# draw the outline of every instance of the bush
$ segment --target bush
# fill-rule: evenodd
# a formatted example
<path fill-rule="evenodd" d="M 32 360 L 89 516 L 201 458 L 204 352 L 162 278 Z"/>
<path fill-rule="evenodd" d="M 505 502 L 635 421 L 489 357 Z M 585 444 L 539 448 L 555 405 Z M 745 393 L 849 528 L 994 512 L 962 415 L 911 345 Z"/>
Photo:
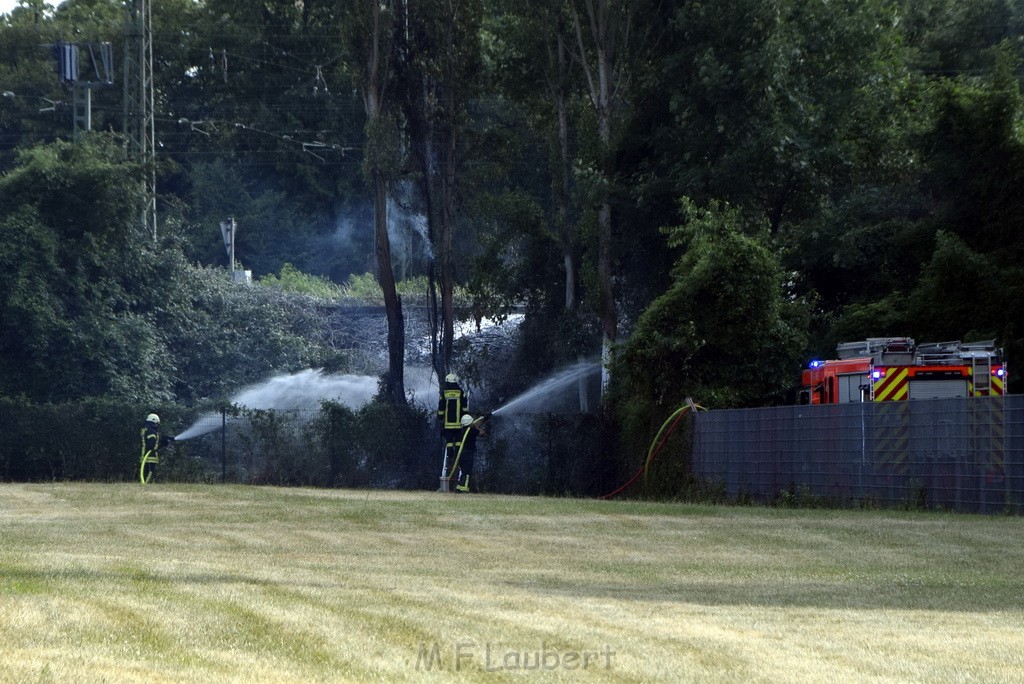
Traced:
<path fill-rule="evenodd" d="M 269 274 L 260 279 L 260 285 L 275 286 L 286 292 L 301 294 L 323 299 L 337 300 L 342 296 L 343 292 L 341 287 L 324 278 L 304 273 L 295 268 L 291 263 L 284 263 L 278 276 Z"/>
<path fill-rule="evenodd" d="M 153 410 L 167 418 L 175 413 L 173 409 L 161 407 L 142 409 L 136 405 L 102 400 L 89 400 L 74 404 L 31 404 L 22 400 L 0 399 L 0 478 L 7 481 L 41 481 L 74 480 L 125 481 L 136 478 L 141 451 L 140 431 L 146 414 Z"/>

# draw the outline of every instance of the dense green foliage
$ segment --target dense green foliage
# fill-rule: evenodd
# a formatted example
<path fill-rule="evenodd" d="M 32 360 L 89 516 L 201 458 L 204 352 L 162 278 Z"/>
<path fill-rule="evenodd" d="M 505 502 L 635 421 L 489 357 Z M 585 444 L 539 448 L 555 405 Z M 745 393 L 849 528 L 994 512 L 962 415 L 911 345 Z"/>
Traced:
<path fill-rule="evenodd" d="M 612 392 L 617 419 L 636 440 L 688 396 L 713 406 L 749 406 L 782 401 L 806 357 L 829 355 L 839 340 L 905 334 L 922 340 L 995 338 L 1010 355 L 1011 390 L 1020 384 L 1013 359 L 1024 351 L 1024 194 L 1024 100 L 1021 95 L 1024 8 L 1009 0 L 749 0 L 594 3 L 609 23 L 607 35 L 590 34 L 585 3 L 474 2 L 452 17 L 439 0 L 386 2 L 379 87 L 383 118 L 368 125 L 368 70 L 364 5 L 221 0 L 160 2 L 153 15 L 159 240 L 154 244 L 139 228 L 142 170 L 120 157 L 121 87 L 95 89 L 92 133 L 71 144 L 70 90 L 54 76 L 52 55 L 38 45 L 65 39 L 114 42 L 119 61 L 124 5 L 116 0 L 68 0 L 54 11 L 38 0 L 26 0 L 0 23 L 0 270 L 0 395 L 59 402 L 95 396 L 138 401 L 214 398 L 274 370 L 345 364 L 324 341 L 317 301 L 346 294 L 378 301 L 366 273 L 376 269 L 372 185 L 387 184 L 391 256 L 399 279 L 414 279 L 438 319 L 458 286 L 477 316 L 526 309 L 517 368 L 492 369 L 491 385 L 510 395 L 562 363 L 594 355 L 619 319 Z M 247 289 L 227 282 L 218 223 L 231 215 L 239 222 L 236 256 L 261 284 Z M 607 74 L 595 70 L 593 39 L 610 40 L 619 35 Z M 594 97 L 597 75 L 616 88 L 607 112 Z"/>
<path fill-rule="evenodd" d="M 618 355 L 621 402 L 641 411 L 670 413 L 690 395 L 709 407 L 762 406 L 788 387 L 788 363 L 803 347 L 797 307 L 783 299 L 782 272 L 776 256 L 766 246 L 768 231 L 751 228 L 736 209 L 716 205 L 710 210 L 697 210 L 689 200 L 682 203 L 689 223 L 668 230 L 670 245 L 683 247 L 683 253 L 672 270 L 672 283 L 667 291 L 655 299 L 638 320 L 635 332 Z"/>
<path fill-rule="evenodd" d="M 279 287 L 282 291 L 303 294 L 320 299 L 335 299 L 341 296 L 343 290 L 339 286 L 324 278 L 304 273 L 295 268 L 292 264 L 286 262 L 278 275 L 269 274 L 260 279 L 261 284 Z"/>
<path fill-rule="evenodd" d="M 133 181 L 134 167 L 123 162 L 121 150 L 102 135 L 77 144 L 62 142 L 27 149 L 19 158 L 18 166 L 0 181 L 0 393 L 40 401 L 66 402 L 91 397 L 147 402 L 219 397 L 276 369 L 297 369 L 328 357 L 318 320 L 303 302 L 268 288 L 233 287 L 223 271 L 191 266 L 174 243 L 150 245 L 138 229 L 141 185 Z"/>

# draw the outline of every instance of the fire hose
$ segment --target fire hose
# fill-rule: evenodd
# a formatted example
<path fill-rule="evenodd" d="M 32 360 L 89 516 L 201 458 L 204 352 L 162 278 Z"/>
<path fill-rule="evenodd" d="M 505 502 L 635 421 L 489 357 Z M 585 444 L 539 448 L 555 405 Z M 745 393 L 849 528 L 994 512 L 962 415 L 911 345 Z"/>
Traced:
<path fill-rule="evenodd" d="M 624 485 L 598 498 L 603 500 L 612 499 L 632 486 L 642 475 L 646 475 L 652 462 L 663 449 L 672 434 L 686 413 L 690 411 L 705 410 L 702 406 L 693 402 L 691 398 L 686 398 L 686 404 L 675 411 L 664 421 L 650 446 L 644 463 Z"/>

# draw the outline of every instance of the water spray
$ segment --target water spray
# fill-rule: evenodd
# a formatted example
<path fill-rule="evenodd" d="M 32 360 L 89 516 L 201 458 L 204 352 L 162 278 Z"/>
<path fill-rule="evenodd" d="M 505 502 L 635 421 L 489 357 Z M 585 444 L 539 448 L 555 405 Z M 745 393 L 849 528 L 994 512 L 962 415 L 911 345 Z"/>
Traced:
<path fill-rule="evenodd" d="M 568 388 L 580 380 L 600 371 L 601 366 L 598 362 L 588 361 L 581 361 L 551 376 L 525 392 L 517 396 L 494 411 L 490 415 L 496 415 L 510 413 L 530 413 L 543 412 L 549 403 L 551 396 Z"/>
<path fill-rule="evenodd" d="M 490 417 L 505 414 L 542 412 L 549 407 L 552 397 L 577 383 L 582 379 L 598 373 L 602 366 L 596 361 L 581 361 L 545 379 L 530 389 L 507 402 L 497 409 L 478 418 L 470 425 L 476 425 Z M 448 462 L 448 450 L 445 446 L 440 477 L 440 492 L 450 492 L 450 477 L 455 471 L 461 452 L 461 447 L 450 469 Z"/>
<path fill-rule="evenodd" d="M 377 392 L 378 379 L 372 376 L 341 374 L 325 374 L 319 369 L 308 369 L 293 374 L 276 376 L 262 383 L 245 388 L 230 399 L 230 403 L 251 409 L 264 410 L 270 409 L 283 410 L 312 409 L 329 400 L 337 401 L 351 408 L 358 408 L 369 402 Z M 217 414 L 210 413 L 200 417 L 186 430 L 174 438 L 177 442 L 206 434 L 223 426 L 217 419 Z"/>

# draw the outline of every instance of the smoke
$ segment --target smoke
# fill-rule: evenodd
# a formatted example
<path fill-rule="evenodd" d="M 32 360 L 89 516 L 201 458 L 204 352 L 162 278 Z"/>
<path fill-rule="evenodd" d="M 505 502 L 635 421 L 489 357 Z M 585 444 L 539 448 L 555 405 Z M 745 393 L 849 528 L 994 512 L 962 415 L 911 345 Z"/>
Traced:
<path fill-rule="evenodd" d="M 309 264 L 314 271 L 325 273 L 342 282 L 351 274 L 360 274 L 375 271 L 374 242 L 374 215 L 372 202 L 356 202 L 337 207 L 333 233 L 315 238 L 311 244 Z M 396 276 L 400 279 L 426 272 L 428 263 L 434 256 L 428 236 L 427 220 L 413 182 L 404 181 L 395 184 L 387 202 L 389 240 Z"/>
<path fill-rule="evenodd" d="M 373 239 L 372 212 L 369 205 L 364 203 L 337 207 L 332 232 L 310 238 L 305 255 L 300 263 L 296 264 L 301 270 L 326 275 L 338 282 L 343 282 L 352 274 L 362 274 L 373 270 Z"/>
<path fill-rule="evenodd" d="M 414 183 L 408 181 L 403 181 L 395 184 L 393 191 L 387 202 L 388 222 L 388 232 L 392 255 L 396 266 L 396 275 L 403 280 L 412 268 L 419 266 L 419 271 L 424 271 L 426 265 L 433 257 L 432 245 L 429 240 L 426 216 L 415 208 L 417 201 Z"/>

